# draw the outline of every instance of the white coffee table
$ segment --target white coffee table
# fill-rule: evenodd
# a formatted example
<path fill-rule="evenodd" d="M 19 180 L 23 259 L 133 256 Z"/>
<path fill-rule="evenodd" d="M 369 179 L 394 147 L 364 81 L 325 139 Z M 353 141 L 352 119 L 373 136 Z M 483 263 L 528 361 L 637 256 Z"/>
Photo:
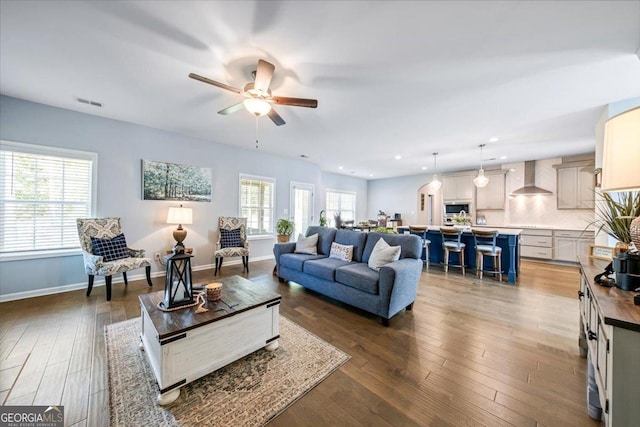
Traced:
<path fill-rule="evenodd" d="M 208 312 L 196 314 L 196 307 L 169 312 L 158 310 L 157 305 L 163 298 L 162 291 L 139 296 L 142 323 L 141 344 L 147 356 L 159 386 L 159 393 L 157 401 L 160 405 L 170 404 L 178 398 L 181 387 L 263 347 L 271 351 L 278 349 L 279 327 L 279 305 L 282 297 L 275 293 L 261 289 L 252 282 L 239 276 L 234 276 L 217 280 L 223 283 L 222 298 L 219 302 L 207 302 Z"/>

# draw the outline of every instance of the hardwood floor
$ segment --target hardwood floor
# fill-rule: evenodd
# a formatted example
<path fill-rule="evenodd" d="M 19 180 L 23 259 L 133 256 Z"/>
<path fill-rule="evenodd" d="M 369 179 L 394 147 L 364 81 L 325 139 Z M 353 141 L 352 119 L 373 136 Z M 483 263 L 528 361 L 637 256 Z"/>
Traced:
<path fill-rule="evenodd" d="M 413 311 L 398 314 L 387 329 L 373 316 L 306 290 L 295 284 L 280 284 L 272 274 L 273 261 L 251 262 L 251 273 L 246 276 L 260 286 L 278 291 L 283 297 L 280 313 L 351 355 L 352 359 L 270 423 L 274 426 L 309 425 L 397 426 L 598 426 L 586 413 L 586 360 L 578 356 L 578 268 L 523 262 L 518 286 L 500 284 L 489 277 L 479 281 L 472 273 L 462 277 L 458 271 L 446 274 L 435 266 L 423 274 Z M 0 304 L 0 402 L 5 405 L 30 404 L 64 404 L 66 425 L 107 426 L 109 417 L 104 325 L 140 316 L 137 295 L 163 289 L 163 278 L 156 278 L 151 290 L 143 280 L 114 285 L 112 302 L 105 302 L 105 287 L 95 288 L 90 298 L 78 291 Z M 212 281 L 214 271 L 194 272 L 195 283 Z M 242 274 L 242 265 L 223 266 L 223 275 Z"/>

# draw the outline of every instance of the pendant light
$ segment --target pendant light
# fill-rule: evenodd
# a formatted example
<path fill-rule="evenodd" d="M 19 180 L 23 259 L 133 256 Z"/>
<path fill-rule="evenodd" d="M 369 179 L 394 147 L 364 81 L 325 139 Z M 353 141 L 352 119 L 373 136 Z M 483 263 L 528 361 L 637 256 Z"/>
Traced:
<path fill-rule="evenodd" d="M 436 165 L 436 158 L 438 154 L 439 153 L 435 152 L 433 153 L 434 159 L 434 173 L 432 179 L 432 180 L 429 185 L 430 189 L 434 192 L 438 191 L 441 187 L 442 186 L 442 182 L 438 180 L 437 170 Z"/>
<path fill-rule="evenodd" d="M 484 174 L 483 164 L 482 157 L 483 147 L 484 149 L 485 144 L 480 144 L 479 146 L 481 151 L 480 156 L 480 168 L 478 172 L 478 174 L 473 180 L 474 185 L 479 188 L 483 188 L 484 187 L 488 184 L 489 180 Z"/>

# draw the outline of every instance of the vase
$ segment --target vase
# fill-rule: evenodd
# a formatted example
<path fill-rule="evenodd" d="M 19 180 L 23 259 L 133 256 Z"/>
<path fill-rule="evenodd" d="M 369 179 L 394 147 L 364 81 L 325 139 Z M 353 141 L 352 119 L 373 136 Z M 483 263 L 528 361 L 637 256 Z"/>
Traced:
<path fill-rule="evenodd" d="M 634 244 L 637 251 L 640 251 L 640 216 L 638 216 L 631 222 L 630 227 L 630 233 L 631 239 Z"/>

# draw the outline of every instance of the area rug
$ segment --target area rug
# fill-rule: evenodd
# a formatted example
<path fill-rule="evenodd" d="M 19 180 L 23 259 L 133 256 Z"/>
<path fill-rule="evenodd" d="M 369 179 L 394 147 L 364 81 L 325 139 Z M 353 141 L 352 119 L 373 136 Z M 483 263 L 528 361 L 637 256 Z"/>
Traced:
<path fill-rule="evenodd" d="M 262 349 L 181 388 L 180 397 L 169 406 L 161 407 L 155 403 L 158 392 L 158 387 L 144 352 L 139 349 L 140 317 L 110 325 L 105 327 L 110 399 L 110 422 L 112 426 L 249 426 L 264 425 L 313 388 L 348 360 L 350 356 L 296 324 L 281 316 L 279 347 L 274 353 Z"/>

